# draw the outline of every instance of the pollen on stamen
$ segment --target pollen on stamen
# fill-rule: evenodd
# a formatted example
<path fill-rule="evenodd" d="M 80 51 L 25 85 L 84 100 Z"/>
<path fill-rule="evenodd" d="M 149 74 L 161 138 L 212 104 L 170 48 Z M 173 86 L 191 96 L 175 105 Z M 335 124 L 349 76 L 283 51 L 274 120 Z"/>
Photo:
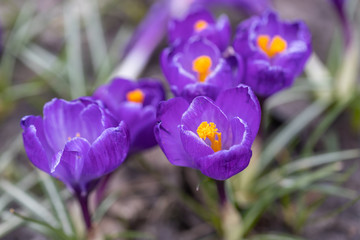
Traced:
<path fill-rule="evenodd" d="M 142 103 L 144 102 L 145 94 L 139 89 L 134 89 L 136 90 L 129 91 L 126 95 L 126 97 L 127 101 L 132 102 L 138 103 Z"/>
<path fill-rule="evenodd" d="M 285 39 L 278 35 L 276 35 L 272 38 L 269 37 L 271 36 L 265 35 L 259 35 L 257 38 L 257 44 L 260 49 L 264 52 L 271 58 L 287 49 L 287 43 Z"/>
<path fill-rule="evenodd" d="M 199 20 L 195 22 L 194 26 L 194 30 L 197 32 L 199 32 L 207 28 L 208 24 L 206 21 L 202 20 Z"/>
<path fill-rule="evenodd" d="M 212 65 L 212 61 L 210 57 L 205 55 L 204 55 L 196 58 L 192 63 L 192 70 L 198 73 L 198 81 L 201 82 L 205 82 L 206 79 L 211 72 L 210 69 Z"/>
<path fill-rule="evenodd" d="M 205 141 L 207 137 L 209 139 L 211 143 L 211 148 L 216 152 L 222 149 L 221 137 L 221 132 L 218 132 L 218 129 L 216 128 L 216 124 L 212 122 L 209 123 L 205 121 L 198 126 L 197 131 L 198 136 Z M 216 138 L 217 136 L 217 140 Z"/>

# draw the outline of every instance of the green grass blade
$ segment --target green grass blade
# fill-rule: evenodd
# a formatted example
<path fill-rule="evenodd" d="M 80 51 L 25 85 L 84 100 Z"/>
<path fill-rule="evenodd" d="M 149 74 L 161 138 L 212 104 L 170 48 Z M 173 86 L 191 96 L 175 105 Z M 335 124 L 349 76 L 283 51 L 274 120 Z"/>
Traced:
<path fill-rule="evenodd" d="M 281 130 L 276 132 L 275 134 L 265 147 L 261 155 L 259 167 L 259 173 L 262 173 L 266 168 L 272 161 L 277 154 L 300 132 L 313 120 L 325 111 L 329 104 L 325 102 L 320 101 L 316 101 L 309 106 L 294 119 L 284 126 Z"/>
<path fill-rule="evenodd" d="M 96 0 L 88 0 L 86 1 L 80 1 L 81 7 L 83 9 L 87 9 L 82 11 L 82 15 L 84 20 L 86 30 L 87 38 L 89 45 L 91 57 L 92 62 L 95 73 L 100 69 L 104 62 L 107 58 L 107 48 L 104 33 L 101 22 L 100 11 L 98 4 Z"/>
<path fill-rule="evenodd" d="M 16 201 L 35 215 L 39 217 L 41 219 L 45 221 L 54 226 L 56 226 L 58 223 L 55 218 L 38 200 L 34 198 L 22 189 L 15 185 L 3 179 L 0 183 L 0 187 L 9 195 L 15 199 Z"/>
<path fill-rule="evenodd" d="M 66 235 L 73 236 L 75 231 L 74 227 L 72 223 L 68 214 L 68 212 L 56 186 L 52 178 L 48 175 L 39 171 L 38 171 L 40 178 L 48 196 L 51 203 L 59 220 L 61 224 L 62 228 Z"/>
<path fill-rule="evenodd" d="M 10 213 L 8 214 L 3 214 L 2 218 L 3 218 L 4 222 L 3 220 L 1 224 L 0 222 L 0 237 L 1 239 L 11 232 L 15 229 L 21 226 L 24 222 L 23 220 L 17 217 L 12 216 L 8 216 L 10 215 Z M 6 218 L 6 222 L 5 220 Z"/>
<path fill-rule="evenodd" d="M 30 19 L 35 13 L 35 6 L 29 2 L 27 2 L 22 7 L 14 25 L 13 29 L 10 33 L 8 38 L 4 46 L 4 52 L 3 52 L 0 64 L 0 82 L 5 82 L 3 83 L 8 84 L 11 82 L 16 58 L 20 51 L 23 46 L 27 43 L 26 39 L 28 35 L 31 23 Z"/>
<path fill-rule="evenodd" d="M 282 167 L 282 172 L 286 172 L 287 174 L 291 174 L 298 171 L 304 170 L 322 165 L 336 162 L 341 161 L 349 160 L 357 158 L 360 158 L 360 149 L 351 149 L 353 150 L 336 151 L 338 152 L 327 153 L 313 156 L 300 159 L 287 164 Z"/>
<path fill-rule="evenodd" d="M 67 56 L 66 63 L 70 85 L 71 98 L 77 98 L 81 96 L 85 96 L 86 94 L 85 80 L 84 75 L 83 68 L 81 44 L 80 23 L 79 14 L 76 6 L 73 5 L 76 4 L 72 1 L 70 1 L 65 4 L 63 13 L 64 15 L 65 37 L 66 39 L 66 50 Z"/>
<path fill-rule="evenodd" d="M 43 75 L 43 78 L 48 85 L 60 96 L 64 98 L 68 98 L 68 89 L 69 87 L 66 81 L 65 68 L 61 60 L 51 53 L 40 47 L 38 45 L 32 44 L 21 53 L 20 60 L 34 72 L 39 75 Z"/>
<path fill-rule="evenodd" d="M 4 171 L 7 166 L 12 162 L 15 156 L 19 151 L 19 150 L 23 148 L 22 137 L 22 136 L 20 133 L 13 141 L 11 144 L 4 149 L 3 149 L 2 153 L 0 157 L 0 173 Z"/>
<path fill-rule="evenodd" d="M 360 149 L 355 149 L 349 150 L 340 151 L 329 153 L 321 154 L 296 160 L 282 166 L 261 177 L 258 181 L 254 192 L 260 192 L 266 189 L 270 186 L 276 183 L 285 177 L 297 172 L 300 171 L 306 170 L 323 165 L 341 161 L 352 160 L 350 159 L 360 158 Z"/>
<path fill-rule="evenodd" d="M 30 174 L 29 174 L 17 183 L 17 186 L 22 188 L 25 191 L 34 186 L 38 181 L 36 174 L 32 173 Z M 9 195 L 5 194 L 3 194 L 0 198 L 0 212 L 4 210 L 9 203 L 13 200 Z"/>
<path fill-rule="evenodd" d="M 349 102 L 345 103 L 340 103 L 336 104 L 324 117 L 320 124 L 318 124 L 314 131 L 308 139 L 306 143 L 303 151 L 305 156 L 306 155 L 310 155 L 312 150 L 315 145 L 319 140 L 324 133 L 337 118 L 344 110 L 348 105 Z"/>

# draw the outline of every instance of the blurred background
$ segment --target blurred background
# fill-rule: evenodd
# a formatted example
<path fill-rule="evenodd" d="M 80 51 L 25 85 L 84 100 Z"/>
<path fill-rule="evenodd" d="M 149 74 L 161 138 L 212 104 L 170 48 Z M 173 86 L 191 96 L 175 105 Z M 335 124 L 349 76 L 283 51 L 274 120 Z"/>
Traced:
<path fill-rule="evenodd" d="M 111 180 L 107 196 L 99 207 L 92 201 L 97 239 L 265 239 L 304 239 L 317 240 L 360 239 L 360 176 L 359 172 L 360 142 L 359 42 L 357 32 L 359 24 L 360 5 L 358 0 L 347 0 L 345 10 L 349 21 L 354 30 L 353 39 L 349 45 L 344 45 L 344 37 L 336 10 L 329 0 L 273 0 L 273 7 L 283 19 L 291 20 L 302 19 L 307 23 L 312 33 L 314 54 L 308 62 L 305 72 L 296 82 L 293 88 L 277 94 L 266 100 L 263 115 L 264 137 L 256 140 L 253 148 L 254 154 L 249 168 L 226 182 L 231 204 L 225 212 L 219 212 L 215 187 L 210 181 L 194 170 L 172 166 L 158 147 L 134 156 L 119 168 Z M 54 231 L 41 224 L 45 222 L 73 237 L 68 239 L 81 239 L 84 235 L 80 210 L 63 184 L 41 173 L 32 166 L 23 149 L 20 124 L 21 118 L 26 115 L 42 115 L 43 104 L 55 97 L 69 100 L 92 93 L 100 85 L 108 82 L 115 70 L 122 62 L 126 47 L 132 35 L 155 1 L 145 0 L 75 0 L 71 1 L 41 0 L 1 0 L 0 5 L 0 142 L 0 239 L 8 240 L 21 239 L 57 239 Z M 139 76 L 157 78 L 167 85 L 159 65 L 159 53 L 168 45 L 165 36 Z M 229 15 L 234 32 L 239 23 L 250 16 L 247 12 L 225 8 L 213 9 L 216 14 L 225 13 Z M 15 209 L 22 217 L 11 214 L 8 209 Z"/>

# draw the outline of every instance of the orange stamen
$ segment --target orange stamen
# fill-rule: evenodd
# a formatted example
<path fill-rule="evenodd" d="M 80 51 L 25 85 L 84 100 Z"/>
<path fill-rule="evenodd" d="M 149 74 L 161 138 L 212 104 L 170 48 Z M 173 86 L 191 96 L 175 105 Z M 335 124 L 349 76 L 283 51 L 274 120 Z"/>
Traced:
<path fill-rule="evenodd" d="M 197 72 L 198 74 L 198 81 L 201 82 L 205 82 L 205 81 L 207 77 L 210 73 L 211 72 L 210 70 L 212 63 L 212 61 L 210 57 L 203 55 L 205 56 L 200 56 L 193 61 L 192 64 L 193 68 L 192 66 L 193 71 Z"/>
<path fill-rule="evenodd" d="M 270 36 L 266 35 L 259 35 L 257 38 L 257 44 L 260 49 L 264 52 L 271 58 L 287 49 L 287 42 L 281 36 L 277 35 L 270 39 Z"/>
<path fill-rule="evenodd" d="M 143 92 L 139 89 L 134 89 L 136 90 L 130 91 L 128 92 L 126 96 L 127 101 L 138 103 L 143 103 L 144 101 L 145 96 Z"/>
<path fill-rule="evenodd" d="M 205 121 L 200 124 L 197 129 L 197 133 L 200 138 L 204 140 L 207 138 L 209 139 L 211 143 L 211 148 L 216 152 L 222 149 L 221 137 L 221 132 L 218 132 L 218 129 L 216 128 L 216 124 L 212 122 L 209 123 Z M 215 139 L 217 136 L 217 140 Z"/>
<path fill-rule="evenodd" d="M 194 30 L 197 32 L 199 32 L 207 28 L 208 24 L 206 21 L 202 20 L 198 20 L 194 25 Z"/>

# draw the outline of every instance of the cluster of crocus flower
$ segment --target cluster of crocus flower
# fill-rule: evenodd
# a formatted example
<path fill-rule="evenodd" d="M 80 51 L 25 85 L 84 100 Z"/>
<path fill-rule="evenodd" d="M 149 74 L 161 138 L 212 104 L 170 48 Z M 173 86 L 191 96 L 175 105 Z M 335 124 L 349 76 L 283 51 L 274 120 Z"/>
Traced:
<path fill-rule="evenodd" d="M 202 10 L 197 10 L 187 15 L 184 19 L 171 21 L 169 25 L 169 33 L 170 47 L 163 51 L 161 63 L 164 74 L 170 85 L 175 96 L 180 96 L 191 100 L 195 97 L 205 95 L 215 100 L 221 90 L 233 87 L 241 83 L 251 86 L 254 91 L 258 96 L 267 97 L 283 89 L 291 86 L 297 76 L 301 74 L 305 64 L 311 53 L 311 36 L 309 30 L 303 22 L 284 22 L 280 20 L 275 12 L 268 11 L 259 16 L 255 16 L 241 23 L 238 27 L 232 47 L 229 45 L 230 29 L 227 19 L 224 15 L 216 22 L 209 12 Z"/>
<path fill-rule="evenodd" d="M 233 45 L 229 45 L 231 33 L 227 18 L 222 15 L 217 22 L 208 11 L 196 9 L 182 19 L 172 20 L 169 24 L 169 40 L 170 46 L 163 51 L 161 58 L 161 67 L 175 98 L 160 104 L 157 115 L 159 122 L 155 129 L 156 137 L 160 146 L 171 163 L 175 165 L 194 168 L 199 170 L 205 175 L 216 180 L 225 180 L 243 170 L 248 164 L 251 157 L 251 147 L 259 128 L 261 111 L 256 95 L 266 97 L 292 85 L 293 81 L 301 72 L 311 52 L 311 37 L 309 31 L 303 22 L 284 22 L 279 20 L 276 13 L 268 11 L 259 16 L 252 17 L 239 25 L 236 34 Z"/>

